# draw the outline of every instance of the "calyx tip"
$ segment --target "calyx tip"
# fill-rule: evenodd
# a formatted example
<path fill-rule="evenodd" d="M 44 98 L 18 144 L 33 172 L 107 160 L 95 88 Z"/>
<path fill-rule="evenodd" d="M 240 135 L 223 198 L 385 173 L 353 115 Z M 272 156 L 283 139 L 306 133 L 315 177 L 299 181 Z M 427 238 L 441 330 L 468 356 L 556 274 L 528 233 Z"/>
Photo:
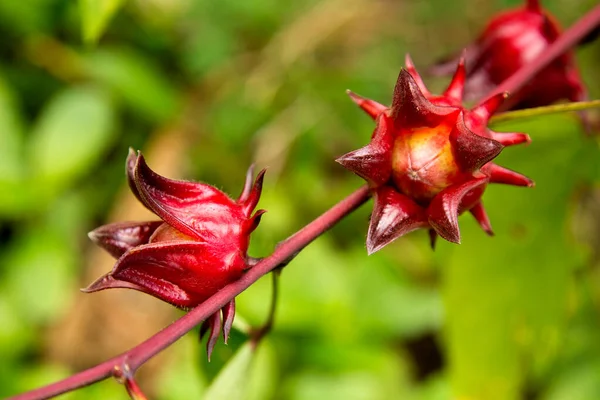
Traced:
<path fill-rule="evenodd" d="M 463 94 L 466 75 L 465 63 L 465 59 L 466 49 L 464 49 L 458 63 L 453 77 L 449 85 L 445 91 L 443 96 L 447 98 L 451 101 L 453 105 L 461 105 L 462 103 Z"/>
<path fill-rule="evenodd" d="M 377 116 L 389 108 L 373 100 L 366 98 L 355 93 L 350 90 L 346 90 L 346 92 L 353 101 L 356 104 L 366 113 L 374 120 L 378 117 Z"/>
<path fill-rule="evenodd" d="M 508 92 L 503 92 L 494 95 L 484 100 L 481 104 L 472 109 L 473 114 L 477 115 L 481 120 L 487 122 L 490 118 L 500 107 L 507 98 L 508 98 L 509 94 Z"/>

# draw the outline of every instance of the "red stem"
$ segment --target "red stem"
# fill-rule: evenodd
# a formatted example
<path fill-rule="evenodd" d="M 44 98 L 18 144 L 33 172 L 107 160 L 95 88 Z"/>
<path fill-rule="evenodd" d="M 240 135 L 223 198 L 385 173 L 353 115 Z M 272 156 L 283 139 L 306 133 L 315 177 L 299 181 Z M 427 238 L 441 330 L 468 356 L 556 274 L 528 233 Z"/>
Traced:
<path fill-rule="evenodd" d="M 125 386 L 128 393 L 132 400 L 148 400 L 147 398 L 137 383 L 134 378 L 128 378 L 124 383 Z"/>
<path fill-rule="evenodd" d="M 552 62 L 578 43 L 581 39 L 587 35 L 600 24 L 600 5 L 597 5 L 562 34 L 559 37 L 542 55 L 533 62 L 524 66 L 509 78 L 504 81 L 479 102 L 480 105 L 490 98 L 500 93 L 508 92 L 515 93 L 528 83 L 534 76 L 546 67 Z"/>
<path fill-rule="evenodd" d="M 91 368 L 71 376 L 61 381 L 10 398 L 5 400 L 34 400 L 50 398 L 75 389 L 89 385 L 112 376 L 116 365 L 128 365 L 133 374 L 139 367 L 152 357 L 176 341 L 234 298 L 264 275 L 268 273 L 306 246 L 346 216 L 368 200 L 370 196 L 368 187 L 364 186 L 344 199 L 303 228 L 284 242 L 268 257 L 260 261 L 253 267 L 240 279 L 226 286 L 194 309 L 179 319 L 139 345 L 122 354 Z"/>

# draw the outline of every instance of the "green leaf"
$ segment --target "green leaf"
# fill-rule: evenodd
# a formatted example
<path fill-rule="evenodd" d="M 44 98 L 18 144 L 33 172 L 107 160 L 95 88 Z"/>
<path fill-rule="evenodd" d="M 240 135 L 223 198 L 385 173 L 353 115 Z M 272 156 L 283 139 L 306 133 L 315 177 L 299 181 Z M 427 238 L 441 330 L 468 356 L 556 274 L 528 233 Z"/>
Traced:
<path fill-rule="evenodd" d="M 0 175 L 1 179 L 14 179 L 20 177 L 22 170 L 22 152 L 23 130 L 21 118 L 16 102 L 15 96 L 0 75 Z"/>
<path fill-rule="evenodd" d="M 2 266 L 3 278 L 0 283 L 0 292 L 6 296 L 6 300 L 22 321 L 45 323 L 63 314 L 72 298 L 72 295 L 79 296 L 75 280 L 78 263 L 78 239 L 84 235 L 85 229 L 82 224 L 86 211 L 85 197 L 76 193 L 58 199 L 52 206 L 52 212 L 40 218 L 16 235 L 0 258 L 0 265 Z"/>
<path fill-rule="evenodd" d="M 7 267 L 6 275 L 2 289 L 9 297 L 14 308 L 21 310 L 21 317 L 36 322 L 46 322 L 51 320 L 62 312 L 70 299 L 68 288 L 75 289 L 72 274 L 77 264 L 72 249 L 52 232 L 30 232 L 25 236 L 16 241 L 2 261 Z"/>
<path fill-rule="evenodd" d="M 542 398 L 545 400 L 559 400 L 582 399 L 596 399 L 600 398 L 600 381 L 598 378 L 600 375 L 600 362 L 596 360 L 582 365 L 571 366 L 563 376 L 560 376 L 551 383 L 547 395 Z"/>
<path fill-rule="evenodd" d="M 16 215 L 24 207 L 27 202 L 25 198 L 27 189 L 23 184 L 24 165 L 23 154 L 23 124 L 16 98 L 8 84 L 0 76 L 0 194 L 0 215 Z"/>
<path fill-rule="evenodd" d="M 29 153 L 33 177 L 41 186 L 52 187 L 69 181 L 84 173 L 99 160 L 112 143 L 115 136 L 115 116 L 110 100 L 105 92 L 93 87 L 76 87 L 64 90 L 49 102 L 37 122 L 31 135 L 31 142 Z"/>
<path fill-rule="evenodd" d="M 235 400 L 242 399 L 249 400 L 271 398 L 274 387 L 276 366 L 274 352 L 268 340 L 263 339 L 256 348 L 249 340 L 244 344 L 223 368 L 211 383 L 204 395 L 203 400 L 218 400 L 222 399 Z"/>
<path fill-rule="evenodd" d="M 91 44 L 96 43 L 106 28 L 110 20 L 122 5 L 125 0 L 81 0 L 79 1 L 82 24 L 82 31 L 83 39 L 86 43 Z"/>
<path fill-rule="evenodd" d="M 5 33 L 13 31 L 21 35 L 28 35 L 49 30 L 52 23 L 56 21 L 55 13 L 51 11 L 56 7 L 56 1 L 52 0 L 29 0 L 27 1 L 0 1 L 0 23 Z M 3 58 L 3 62 L 11 62 Z"/>
<path fill-rule="evenodd" d="M 569 234 L 570 201 L 573 191 L 586 175 L 581 170 L 589 169 L 598 157 L 598 148 L 583 137 L 569 117 L 551 117 L 527 131 L 535 139 L 530 146 L 507 149 L 497 163 L 528 175 L 536 181 L 536 187 L 532 189 L 495 185 L 488 187 L 484 199 L 496 236 L 488 239 L 468 215 L 461 217 L 463 243 L 459 246 L 442 243 L 437 256 L 445 274 L 443 291 L 447 314 L 447 343 L 451 369 L 450 375 L 456 398 L 493 399 L 520 399 L 524 377 L 538 375 L 548 368 L 561 345 L 567 306 L 567 291 L 572 270 L 584 261 L 585 253 Z"/>
<path fill-rule="evenodd" d="M 139 113 L 155 122 L 161 122 L 173 117 L 180 105 L 179 94 L 172 84 L 160 70 L 154 61 L 131 49 L 121 48 L 117 49 L 102 49 L 89 54 L 85 60 L 84 65 L 87 74 L 107 86 L 130 107 Z"/>
<path fill-rule="evenodd" d="M 295 339 L 298 345 L 286 350 L 294 352 L 287 355 L 287 362 L 292 364 L 295 372 L 293 376 L 284 376 L 287 398 L 296 400 L 321 399 L 407 399 L 407 390 L 411 379 L 408 370 L 408 365 L 405 358 L 399 356 L 393 349 L 393 345 L 374 341 L 369 343 L 362 342 L 350 343 L 339 340 L 331 340 L 308 343 Z"/>
<path fill-rule="evenodd" d="M 0 293 L 0 349 L 4 360 L 15 358 L 35 341 L 35 334 L 29 328 L 26 321 L 18 310 L 14 306 L 4 293 Z"/>
<path fill-rule="evenodd" d="M 246 342 L 238 351 L 234 357 L 229 362 L 220 372 L 209 387 L 204 396 L 204 400 L 217 400 L 224 399 L 233 400 L 245 398 L 246 387 L 248 383 L 248 378 L 254 358 L 255 354 L 254 348 L 250 342 Z"/>
<path fill-rule="evenodd" d="M 155 386 L 157 389 L 156 397 L 164 400 L 195 399 L 199 399 L 207 386 L 207 380 L 203 375 L 198 366 L 198 358 L 200 343 L 195 335 L 186 335 L 171 346 L 170 349 L 172 356 L 164 367 L 164 373 L 161 373 Z M 205 352 L 200 354 L 204 356 Z"/>

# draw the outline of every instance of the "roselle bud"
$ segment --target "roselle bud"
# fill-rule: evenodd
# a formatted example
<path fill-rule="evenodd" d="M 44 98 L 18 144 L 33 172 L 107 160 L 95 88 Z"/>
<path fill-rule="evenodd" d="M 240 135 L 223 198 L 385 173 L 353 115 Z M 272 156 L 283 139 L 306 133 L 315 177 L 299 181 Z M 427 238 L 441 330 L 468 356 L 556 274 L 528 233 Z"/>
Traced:
<path fill-rule="evenodd" d="M 490 162 L 507 146 L 530 142 L 529 136 L 521 133 L 497 133 L 487 128 L 487 123 L 493 113 L 500 107 L 506 96 L 502 94 L 491 98 L 481 105 L 469 111 L 462 106 L 462 95 L 465 78 L 465 67 L 463 58 L 459 63 L 451 83 L 442 95 L 431 95 L 407 55 L 406 69 L 401 70 L 394 91 L 392 104 L 389 108 L 374 101 L 349 92 L 352 99 L 377 122 L 369 145 L 340 157 L 337 161 L 367 181 L 373 192 L 375 202 L 367 239 L 367 251 L 373 253 L 397 238 L 418 228 L 429 228 L 432 245 L 438 235 L 451 242 L 460 243 L 458 215 L 469 210 L 486 233 L 492 235 L 492 229 L 480 198 L 490 182 L 532 187 L 534 183 L 526 177 Z"/>
<path fill-rule="evenodd" d="M 561 29 L 554 17 L 541 7 L 539 0 L 527 0 L 525 6 L 504 12 L 493 17 L 474 44 L 468 46 L 466 60 L 468 65 L 465 92 L 465 99 L 479 99 L 512 75 L 525 65 L 532 62 L 546 51 L 549 46 L 558 39 Z M 580 101 L 586 99 L 585 91 L 575 64 L 573 53 L 569 50 L 534 77 L 527 86 L 513 94 L 503 109 L 518 109 L 548 105 L 560 100 Z M 432 74 L 443 75 L 452 73 L 458 58 L 436 65 L 431 70 Z"/>
<path fill-rule="evenodd" d="M 114 269 L 90 285 L 84 292 L 93 292 L 114 288 L 130 288 L 149 294 L 182 309 L 194 308 L 229 283 L 240 278 L 250 266 L 251 259 L 247 255 L 250 235 L 257 227 L 264 210 L 254 211 L 260 197 L 265 170 L 261 171 L 252 184 L 252 167 L 248 172 L 244 189 L 240 197 L 235 201 L 219 190 L 207 184 L 169 179 L 161 176 L 150 169 L 141 154 L 130 151 L 126 166 L 128 182 L 135 196 L 149 209 L 159 217 L 162 221 L 114 223 L 100 227 L 90 233 L 90 238 L 117 259 Z M 209 344 L 209 354 L 220 331 L 221 315 L 217 313 L 207 320 L 211 333 Z M 234 300 L 222 309 L 224 320 L 224 335 L 226 342 L 234 315 Z"/>

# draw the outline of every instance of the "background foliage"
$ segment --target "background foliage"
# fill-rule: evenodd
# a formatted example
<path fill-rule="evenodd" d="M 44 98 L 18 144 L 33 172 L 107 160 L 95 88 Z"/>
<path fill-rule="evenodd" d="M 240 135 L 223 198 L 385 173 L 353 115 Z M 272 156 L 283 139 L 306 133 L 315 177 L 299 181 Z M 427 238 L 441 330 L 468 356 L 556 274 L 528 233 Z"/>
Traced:
<path fill-rule="evenodd" d="M 250 162 L 269 167 L 262 207 L 269 211 L 253 237 L 251 255 L 268 255 L 273 246 L 361 184 L 361 180 L 343 170 L 332 159 L 367 142 L 374 124 L 345 97 L 345 88 L 386 103 L 407 51 L 421 68 L 467 44 L 495 12 L 520 1 L 444 0 L 414 1 L 389 0 L 215 1 L 207 0 L 80 0 L 0 1 L 0 205 L 0 397 L 45 384 L 103 360 L 143 340 L 180 314 L 148 296 L 124 290 L 85 295 L 77 290 L 111 268 L 112 261 L 88 243 L 85 233 L 104 222 L 147 217 L 125 188 L 123 166 L 129 145 L 144 150 L 151 166 L 166 176 L 204 180 L 237 195 Z M 484 197 L 497 237 L 488 239 L 468 216 L 461 218 L 463 245 L 440 243 L 435 253 L 429 249 L 425 231 L 411 234 L 369 258 L 363 248 L 370 206 L 365 206 L 301 253 L 283 273 L 275 329 L 255 352 L 244 343 L 245 324 L 260 325 L 268 307 L 271 279 L 264 279 L 238 297 L 237 329 L 229 346 L 218 345 L 211 364 L 206 363 L 203 346 L 190 334 L 140 371 L 141 385 L 152 398 L 344 399 L 600 399 L 600 275 L 598 255 L 600 206 L 598 140 L 585 136 L 574 115 L 560 115 L 498 126 L 498 130 L 525 130 L 533 139 L 531 146 L 506 149 L 499 162 L 536 180 L 536 189 L 491 186 Z M 600 98 L 600 43 L 577 49 L 577 59 L 592 98 Z M 547 0 L 542 2 L 567 26 L 593 6 L 595 0 Z M 109 381 L 63 396 L 67 399 L 126 399 L 126 392 L 114 382 Z M 446 79 L 425 78 L 432 91 L 443 89 Z"/>

